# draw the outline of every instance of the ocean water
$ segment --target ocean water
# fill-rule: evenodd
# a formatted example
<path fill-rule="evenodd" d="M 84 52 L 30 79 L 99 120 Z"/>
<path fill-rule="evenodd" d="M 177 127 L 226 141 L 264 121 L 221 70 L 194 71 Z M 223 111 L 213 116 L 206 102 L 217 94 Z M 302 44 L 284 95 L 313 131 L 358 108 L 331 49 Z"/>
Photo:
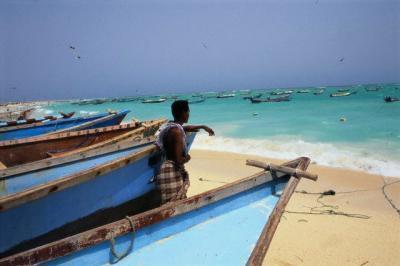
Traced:
<path fill-rule="evenodd" d="M 211 126 L 216 132 L 216 137 L 209 137 L 205 134 L 199 134 L 194 143 L 192 148 L 226 151 L 264 156 L 283 159 L 293 159 L 299 156 L 308 156 L 315 162 L 322 165 L 360 170 L 387 176 L 400 176 L 400 102 L 385 103 L 382 98 L 387 95 L 400 97 L 400 84 L 380 84 L 381 90 L 370 92 L 365 91 L 366 86 L 361 85 L 346 87 L 358 93 L 345 97 L 329 97 L 330 93 L 337 91 L 339 87 L 327 87 L 322 95 L 293 93 L 289 102 L 251 104 L 249 100 L 244 100 L 244 92 L 239 90 L 232 92 L 237 95 L 232 98 L 207 98 L 205 102 L 190 105 L 191 110 L 189 124 L 205 124 Z M 54 102 L 38 111 L 42 114 L 55 114 L 59 111 L 77 111 L 77 114 L 84 115 L 102 112 L 108 109 L 117 110 L 128 109 L 132 111 L 124 121 L 134 118 L 142 120 L 162 117 L 171 119 L 170 106 L 174 99 L 170 99 L 162 103 L 152 104 L 144 104 L 139 101 L 121 103 L 109 102 L 97 105 L 74 105 L 68 102 Z M 269 95 L 270 90 L 258 91 L 250 91 L 254 94 L 262 92 L 264 97 Z M 190 94 L 183 95 L 175 94 L 180 98 L 193 99 Z M 301 88 L 303 89 L 318 90 L 318 88 Z M 339 120 L 345 117 L 345 121 Z"/>

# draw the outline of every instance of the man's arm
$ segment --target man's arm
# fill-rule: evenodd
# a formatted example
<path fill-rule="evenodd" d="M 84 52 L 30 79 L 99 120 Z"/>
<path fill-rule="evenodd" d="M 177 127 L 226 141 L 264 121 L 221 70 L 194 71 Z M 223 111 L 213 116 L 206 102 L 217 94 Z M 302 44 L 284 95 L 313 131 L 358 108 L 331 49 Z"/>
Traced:
<path fill-rule="evenodd" d="M 214 131 L 209 127 L 204 125 L 185 125 L 183 127 L 186 132 L 197 132 L 201 129 L 205 130 L 210 136 L 211 136 L 215 135 Z"/>

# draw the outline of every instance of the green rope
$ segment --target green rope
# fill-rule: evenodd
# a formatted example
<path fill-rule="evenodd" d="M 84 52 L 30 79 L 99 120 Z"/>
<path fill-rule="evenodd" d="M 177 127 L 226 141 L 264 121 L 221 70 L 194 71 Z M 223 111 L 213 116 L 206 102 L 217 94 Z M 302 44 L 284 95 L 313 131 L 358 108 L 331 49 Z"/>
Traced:
<path fill-rule="evenodd" d="M 115 240 L 113 236 L 111 234 L 110 245 L 110 249 L 111 253 L 116 260 L 114 260 L 110 263 L 113 264 L 114 264 L 118 262 L 128 255 L 131 251 L 132 251 L 135 237 L 135 229 L 134 224 L 132 220 L 129 216 L 126 216 L 126 220 L 127 218 L 132 228 L 132 238 L 129 246 L 126 251 L 121 254 L 118 254 L 115 249 Z"/>

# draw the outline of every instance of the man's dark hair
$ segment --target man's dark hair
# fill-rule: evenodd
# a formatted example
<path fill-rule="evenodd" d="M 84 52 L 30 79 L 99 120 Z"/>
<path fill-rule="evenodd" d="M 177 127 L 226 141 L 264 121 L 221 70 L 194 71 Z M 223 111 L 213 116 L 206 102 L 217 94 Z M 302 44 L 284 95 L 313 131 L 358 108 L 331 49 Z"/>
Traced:
<path fill-rule="evenodd" d="M 172 116 L 173 114 L 174 119 L 179 119 L 184 112 L 188 112 L 189 110 L 189 105 L 187 100 L 177 100 L 173 102 L 171 106 Z"/>

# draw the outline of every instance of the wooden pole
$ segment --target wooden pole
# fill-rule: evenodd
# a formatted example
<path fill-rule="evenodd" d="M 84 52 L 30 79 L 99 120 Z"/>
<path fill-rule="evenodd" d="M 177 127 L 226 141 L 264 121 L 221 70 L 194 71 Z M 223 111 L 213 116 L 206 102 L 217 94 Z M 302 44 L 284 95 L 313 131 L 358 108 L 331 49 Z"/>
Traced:
<path fill-rule="evenodd" d="M 315 181 L 318 179 L 318 175 L 312 174 L 308 172 L 304 171 L 300 169 L 288 167 L 280 165 L 277 165 L 270 163 L 269 164 L 258 161 L 252 160 L 247 160 L 246 163 L 248 165 L 258 167 L 258 168 L 262 168 L 269 171 L 275 171 L 285 173 L 299 178 L 302 177 Z"/>

